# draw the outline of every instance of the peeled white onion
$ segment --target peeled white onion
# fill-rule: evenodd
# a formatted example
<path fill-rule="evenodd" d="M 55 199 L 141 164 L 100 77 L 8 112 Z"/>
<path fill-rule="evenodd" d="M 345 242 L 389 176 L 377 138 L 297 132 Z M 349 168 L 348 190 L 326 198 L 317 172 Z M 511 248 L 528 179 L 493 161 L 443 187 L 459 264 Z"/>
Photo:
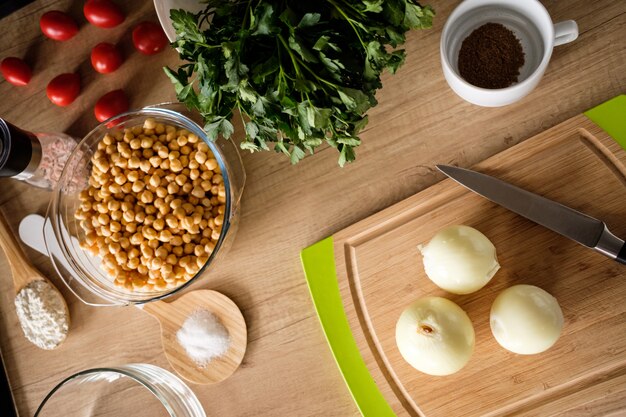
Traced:
<path fill-rule="evenodd" d="M 560 335 L 563 325 L 564 318 L 560 307 L 556 299 L 546 291 L 538 287 L 530 285 L 515 285 L 501 292 L 495 300 L 492 306 L 490 316 L 491 330 L 498 343 L 506 349 L 519 354 L 534 354 L 542 352 L 554 345 Z"/>
<path fill-rule="evenodd" d="M 453 225 L 440 230 L 427 245 L 419 248 L 423 256 L 423 261 L 426 274 L 438 287 L 455 294 L 467 294 L 477 291 L 487 284 L 498 270 L 500 266 L 497 260 L 495 247 L 486 236 L 474 228 L 463 225 Z"/>
<path fill-rule="evenodd" d="M 468 316 L 458 305 L 451 301 L 440 297 L 426 297 L 417 300 L 405 309 L 398 320 L 396 327 L 396 340 L 400 353 L 407 362 L 416 369 L 429 375 L 447 375 L 457 372 L 467 364 L 473 352 L 475 343 L 475 335 L 472 323 Z"/>

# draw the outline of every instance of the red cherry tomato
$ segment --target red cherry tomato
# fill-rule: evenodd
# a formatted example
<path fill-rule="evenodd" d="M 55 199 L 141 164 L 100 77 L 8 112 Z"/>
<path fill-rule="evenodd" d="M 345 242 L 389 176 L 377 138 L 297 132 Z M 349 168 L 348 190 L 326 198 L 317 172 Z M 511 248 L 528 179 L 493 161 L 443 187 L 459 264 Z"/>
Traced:
<path fill-rule="evenodd" d="M 105 74 L 113 72 L 120 67 L 123 61 L 123 57 L 119 50 L 115 45 L 108 43 L 100 43 L 93 48 L 91 52 L 91 62 L 93 67 L 97 72 Z"/>
<path fill-rule="evenodd" d="M 120 24 L 125 20 L 125 16 L 117 4 L 109 0 L 88 0 L 84 6 L 83 11 L 86 18 L 93 25 L 103 28 L 112 28 Z"/>
<path fill-rule="evenodd" d="M 77 98 L 80 93 L 80 76 L 75 73 L 65 73 L 56 77 L 50 81 L 46 88 L 46 93 L 51 102 L 56 105 L 63 107 L 69 105 Z"/>
<path fill-rule="evenodd" d="M 100 122 L 102 122 L 121 113 L 128 111 L 129 107 L 129 101 L 123 90 L 119 89 L 110 92 L 102 96 L 97 102 L 94 109 L 95 118 Z"/>
<path fill-rule="evenodd" d="M 0 64 L 0 71 L 5 79 L 10 83 L 17 86 L 24 86 L 28 84 L 32 76 L 32 72 L 30 68 L 22 59 L 14 57 L 6 57 Z"/>
<path fill-rule="evenodd" d="M 71 16 L 61 11 L 49 11 L 42 15 L 40 19 L 40 27 L 44 35 L 54 40 L 63 41 L 69 40 L 78 33 L 78 26 Z"/>
<path fill-rule="evenodd" d="M 153 55 L 163 50 L 168 44 L 168 40 L 163 30 L 159 24 L 152 22 L 142 22 L 134 28 L 132 35 L 134 46 L 139 52 L 145 55 Z"/>

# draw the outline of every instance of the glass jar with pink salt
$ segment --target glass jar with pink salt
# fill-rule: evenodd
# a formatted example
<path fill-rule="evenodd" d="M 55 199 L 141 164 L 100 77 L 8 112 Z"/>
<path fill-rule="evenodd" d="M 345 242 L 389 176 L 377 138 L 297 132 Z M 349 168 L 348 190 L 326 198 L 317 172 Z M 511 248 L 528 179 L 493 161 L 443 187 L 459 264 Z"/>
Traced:
<path fill-rule="evenodd" d="M 67 160 L 78 141 L 74 138 L 64 133 L 34 133 L 23 130 L 0 118 L 0 177 L 10 177 L 14 179 L 21 180 L 31 185 L 50 190 L 56 185 Z"/>

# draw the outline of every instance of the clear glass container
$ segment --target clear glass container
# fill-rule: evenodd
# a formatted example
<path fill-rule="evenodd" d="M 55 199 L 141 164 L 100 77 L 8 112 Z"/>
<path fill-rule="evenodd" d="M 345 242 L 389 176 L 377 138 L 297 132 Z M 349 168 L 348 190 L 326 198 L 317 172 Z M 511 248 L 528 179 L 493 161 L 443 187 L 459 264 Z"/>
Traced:
<path fill-rule="evenodd" d="M 47 213 L 47 220 L 53 227 L 44 227 L 44 235 L 48 252 L 55 268 L 62 279 L 77 297 L 87 304 L 100 306 L 107 305 L 118 305 L 139 304 L 164 298 L 178 292 L 200 279 L 217 259 L 224 254 L 232 243 L 237 228 L 240 211 L 240 201 L 245 182 L 245 173 L 238 148 L 232 141 L 221 139 L 215 142 L 209 141 L 199 122 L 202 123 L 200 115 L 187 110 L 183 103 L 157 105 L 121 114 L 102 123 L 85 136 L 69 157 L 58 184 L 53 193 Z M 97 143 L 109 132 L 143 124 L 147 117 L 190 131 L 195 134 L 209 146 L 220 166 L 226 187 L 226 213 L 220 237 L 206 264 L 200 269 L 196 275 L 184 284 L 173 289 L 144 291 L 133 291 L 115 285 L 113 281 L 100 266 L 101 258 L 92 256 L 78 244 L 84 237 L 84 232 L 73 215 L 80 204 L 79 193 L 88 186 L 88 180 L 92 167 L 91 158 L 97 147 Z"/>
<path fill-rule="evenodd" d="M 108 368 L 98 368 L 81 371 L 63 380 L 46 395 L 35 413 L 34 417 L 81 417 L 104 416 L 161 417 L 207 417 L 199 401 L 191 389 L 176 376 L 162 368 L 148 364 L 130 364 Z"/>

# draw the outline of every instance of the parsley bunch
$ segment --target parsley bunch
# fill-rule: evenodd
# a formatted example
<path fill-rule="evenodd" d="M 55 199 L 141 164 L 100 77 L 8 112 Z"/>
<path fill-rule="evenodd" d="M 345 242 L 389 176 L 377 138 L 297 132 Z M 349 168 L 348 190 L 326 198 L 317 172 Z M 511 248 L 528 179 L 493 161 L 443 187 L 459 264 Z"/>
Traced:
<path fill-rule="evenodd" d="M 376 90 L 382 87 L 380 76 L 384 68 L 394 73 L 405 61 L 405 50 L 395 49 L 405 41 L 405 33 L 411 28 L 430 28 L 434 11 L 428 6 L 423 7 L 412 0 L 211 0 L 207 9 L 197 14 L 173 9 L 170 14 L 178 37 L 172 45 L 179 50 L 181 59 L 188 61 L 177 69 L 163 68 L 173 83 L 179 100 L 202 114 L 206 124 L 204 128 L 212 141 L 220 134 L 229 139 L 234 130 L 231 120 L 237 108 L 247 135 L 240 147 L 252 151 L 273 149 L 287 155 L 294 164 L 325 142 L 338 149 L 340 166 L 355 159 L 354 148 L 361 143 L 358 134 L 367 123 L 366 111 L 377 104 L 375 97 Z M 209 30 L 198 29 L 206 22 L 210 22 Z"/>

